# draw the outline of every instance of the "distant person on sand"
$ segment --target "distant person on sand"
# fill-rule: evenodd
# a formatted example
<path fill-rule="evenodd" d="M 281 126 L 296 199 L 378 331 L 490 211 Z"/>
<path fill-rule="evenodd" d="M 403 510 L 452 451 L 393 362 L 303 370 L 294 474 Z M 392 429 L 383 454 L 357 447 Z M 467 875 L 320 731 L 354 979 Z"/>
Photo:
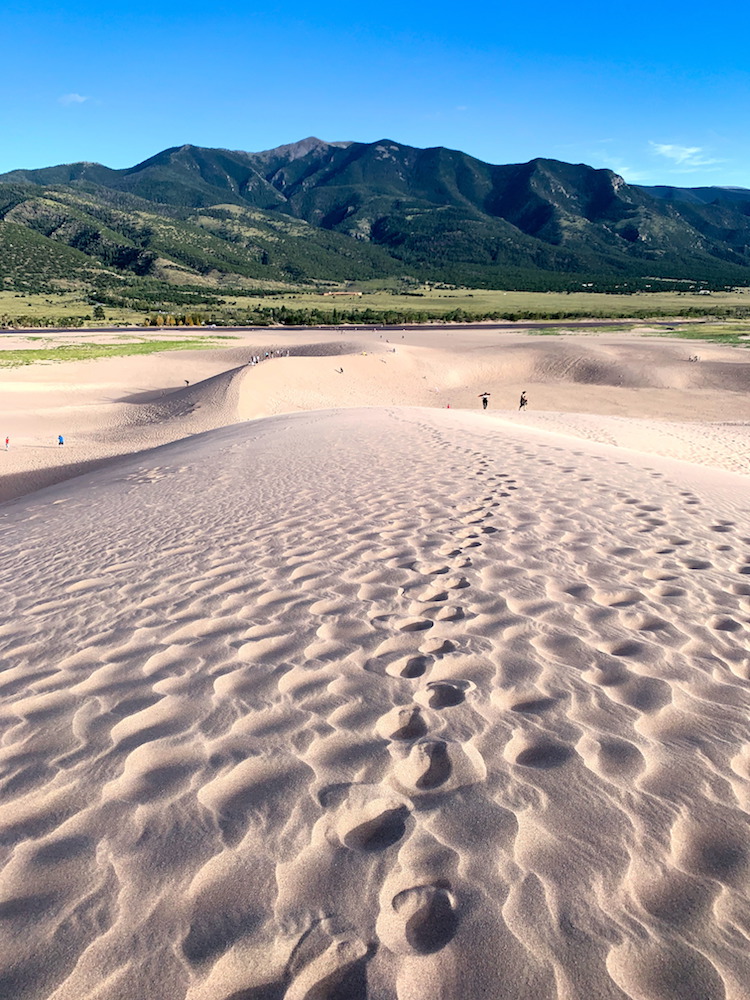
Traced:
<path fill-rule="evenodd" d="M 528 404 L 528 400 L 526 394 L 526 390 L 522 391 L 519 403 L 519 410 L 524 409 Z"/>
<path fill-rule="evenodd" d="M 482 399 L 482 406 L 485 411 L 488 405 L 488 397 L 492 394 L 485 392 L 481 394 L 477 397 Z"/>
<path fill-rule="evenodd" d="M 62 434 L 61 434 L 59 435 L 58 436 L 58 446 L 63 446 L 64 444 L 64 439 Z"/>
<path fill-rule="evenodd" d="M 9 450 L 9 438 L 10 437 L 6 436 L 5 443 L 5 449 L 6 451 Z"/>
<path fill-rule="evenodd" d="M 185 385 L 188 386 L 190 385 L 189 380 L 185 379 Z"/>

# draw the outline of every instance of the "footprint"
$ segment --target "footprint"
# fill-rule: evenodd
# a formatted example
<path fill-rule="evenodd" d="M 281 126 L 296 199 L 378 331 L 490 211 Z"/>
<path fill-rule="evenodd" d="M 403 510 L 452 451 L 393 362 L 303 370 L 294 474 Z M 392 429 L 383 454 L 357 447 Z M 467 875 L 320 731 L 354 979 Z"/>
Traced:
<path fill-rule="evenodd" d="M 386 672 L 390 675 L 409 679 L 413 679 L 422 676 L 434 661 L 431 656 L 417 655 L 400 659 L 391 664 L 386 667 Z"/>
<path fill-rule="evenodd" d="M 376 731 L 383 739 L 405 741 L 417 739 L 427 733 L 427 725 L 422 716 L 422 710 L 417 704 L 405 707 L 396 707 L 380 718 L 376 724 Z"/>
<path fill-rule="evenodd" d="M 426 699 L 427 707 L 435 709 L 443 709 L 461 704 L 466 698 L 465 692 L 470 685 L 464 681 L 435 681 L 427 683 L 425 691 L 418 693 Z"/>
<path fill-rule="evenodd" d="M 317 796 L 318 801 L 321 806 L 326 809 L 334 809 L 339 807 L 345 802 L 352 787 L 352 782 L 340 782 L 324 786 L 318 791 Z"/>
<path fill-rule="evenodd" d="M 350 810 L 344 813 L 337 825 L 337 832 L 343 845 L 351 849 L 369 852 L 382 851 L 396 843 L 403 837 L 409 812 L 405 805 L 392 799 L 377 799 L 361 810 Z"/>
<path fill-rule="evenodd" d="M 332 943 L 328 949 L 301 970 L 283 995 L 284 1000 L 314 1000 L 318 998 L 333 996 L 338 987 L 346 985 L 342 982 L 357 963 L 366 958 L 369 948 L 363 941 L 356 939 L 344 939 Z M 251 990 L 249 994 L 256 995 L 256 990 Z M 271 992 L 266 993 L 264 988 L 263 993 L 271 997 Z M 239 995 L 246 995 L 244 991 Z"/>
<path fill-rule="evenodd" d="M 518 749 L 518 741 L 513 740 L 506 749 L 515 764 L 525 767 L 537 769 L 551 769 L 561 766 L 574 756 L 575 752 L 572 748 L 556 742 L 547 738 L 539 738 L 527 743 L 522 749 Z"/>
<path fill-rule="evenodd" d="M 641 772 L 647 764 L 641 752 L 634 744 L 627 740 L 615 737 L 600 736 L 596 737 L 589 737 L 579 745 L 581 754 L 588 765 L 605 776 L 617 779 L 631 779 Z"/>
<path fill-rule="evenodd" d="M 414 744 L 406 757 L 394 767 L 392 780 L 398 790 L 412 797 L 438 792 L 443 793 L 482 780 L 486 777 L 486 767 L 480 754 L 470 743 L 464 744 L 428 737 Z"/>
<path fill-rule="evenodd" d="M 435 621 L 446 621 L 451 622 L 463 620 L 466 616 L 462 608 L 458 606 L 446 606 L 439 609 L 435 615 Z"/>
<path fill-rule="evenodd" d="M 423 740 L 417 745 L 411 759 L 413 770 L 415 787 L 421 790 L 434 788 L 446 782 L 451 774 L 452 768 L 447 745 L 444 741 L 435 739 Z"/>
<path fill-rule="evenodd" d="M 459 921 L 456 911 L 456 901 L 447 882 L 408 888 L 395 895 L 391 903 L 392 909 L 403 926 L 403 937 L 408 949 L 422 955 L 433 954 L 446 946 L 453 938 L 457 932 Z"/>
<path fill-rule="evenodd" d="M 408 618 L 396 624 L 396 628 L 402 632 L 410 632 L 425 631 L 433 627 L 433 621 L 429 619 L 417 618 Z"/>
<path fill-rule="evenodd" d="M 625 657 L 636 656 L 644 650 L 643 644 L 630 640 L 619 640 L 614 642 L 602 644 L 602 651 L 614 656 L 621 657 Z"/>
<path fill-rule="evenodd" d="M 415 599 L 421 603 L 438 603 L 448 600 L 449 595 L 446 590 L 438 588 L 430 588 L 422 593 Z"/>

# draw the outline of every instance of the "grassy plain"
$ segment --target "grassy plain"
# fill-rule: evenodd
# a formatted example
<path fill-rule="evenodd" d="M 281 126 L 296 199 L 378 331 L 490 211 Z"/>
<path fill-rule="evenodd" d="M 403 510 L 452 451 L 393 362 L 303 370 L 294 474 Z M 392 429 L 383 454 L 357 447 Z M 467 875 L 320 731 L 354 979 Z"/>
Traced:
<path fill-rule="evenodd" d="M 135 355 L 146 355 L 163 351 L 198 350 L 230 346 L 225 342 L 234 338 L 217 338 L 205 336 L 174 337 L 169 339 L 150 339 L 144 336 L 134 340 L 132 335 L 113 343 L 87 342 L 80 337 L 71 343 L 60 344 L 54 338 L 38 337 L 25 338 L 26 342 L 42 343 L 39 347 L 3 349 L 0 341 L 0 368 L 12 368 L 44 362 L 63 362 Z"/>
<path fill-rule="evenodd" d="M 750 346 L 750 320 L 730 323 L 705 321 L 699 324 L 680 327 L 671 332 L 648 333 L 648 336 L 676 337 L 680 339 L 693 340 L 700 340 L 746 347 Z"/>
<path fill-rule="evenodd" d="M 580 292 L 529 292 L 480 289 L 423 287 L 409 292 L 361 283 L 345 294 L 324 294 L 323 290 L 290 289 L 287 293 L 262 296 L 250 294 L 226 295 L 222 306 L 193 304 L 188 310 L 202 315 L 207 323 L 236 323 L 245 311 L 284 307 L 290 310 L 319 310 L 325 313 L 347 313 L 365 311 L 428 314 L 435 318 L 460 311 L 477 318 L 491 312 L 520 319 L 621 318 L 625 319 L 664 318 L 688 314 L 724 317 L 728 310 L 750 310 L 750 288 L 707 295 L 685 292 L 643 292 L 624 295 Z M 104 306 L 105 320 L 93 319 L 93 306 L 80 291 L 71 290 L 55 295 L 0 291 L 0 327 L 34 325 L 46 320 L 49 325 L 65 326 L 140 325 L 148 318 L 143 309 Z M 185 307 L 174 307 L 169 313 L 185 312 Z"/>
<path fill-rule="evenodd" d="M 639 317 L 645 314 L 668 316 L 693 307 L 710 312 L 712 308 L 750 307 L 750 288 L 706 294 L 655 291 L 623 295 L 579 292 L 532 292 L 458 288 L 454 289 L 426 288 L 405 294 L 383 289 L 366 290 L 366 285 L 361 285 L 362 295 L 328 295 L 321 293 L 295 292 L 273 297 L 273 305 L 287 304 L 290 308 L 349 309 L 398 310 L 420 312 L 448 313 L 458 309 L 473 313 L 504 312 L 557 314 L 561 312 L 582 317 Z M 227 304 L 248 302 L 260 307 L 270 301 L 249 297 L 244 301 L 228 299 Z"/>
<path fill-rule="evenodd" d="M 93 307 L 79 291 L 71 290 L 52 295 L 44 293 L 22 293 L 4 290 L 0 290 L 0 328 L 4 317 L 15 319 L 25 317 L 35 320 L 51 319 L 55 322 L 49 325 L 57 325 L 57 321 L 67 317 L 74 318 L 93 314 Z M 144 314 L 128 309 L 107 307 L 105 311 L 107 324 L 134 324 L 142 321 Z M 102 320 L 85 321 L 84 325 L 102 325 Z"/>

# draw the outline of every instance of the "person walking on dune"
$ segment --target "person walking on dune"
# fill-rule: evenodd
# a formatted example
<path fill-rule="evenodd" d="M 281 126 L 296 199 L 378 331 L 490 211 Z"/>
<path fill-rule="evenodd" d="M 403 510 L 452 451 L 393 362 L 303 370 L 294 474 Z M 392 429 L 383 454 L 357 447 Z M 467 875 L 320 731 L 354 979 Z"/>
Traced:
<path fill-rule="evenodd" d="M 519 410 L 526 408 L 528 404 L 528 400 L 526 394 L 526 390 L 522 391 L 519 403 Z"/>
<path fill-rule="evenodd" d="M 5 450 L 8 451 L 9 449 L 9 436 L 6 436 L 5 443 Z"/>
<path fill-rule="evenodd" d="M 58 446 L 63 446 L 64 444 L 64 439 L 62 434 L 61 434 L 59 435 L 58 436 Z"/>
<path fill-rule="evenodd" d="M 481 394 L 477 397 L 482 399 L 482 406 L 485 411 L 488 406 L 488 397 L 492 394 L 485 392 Z"/>

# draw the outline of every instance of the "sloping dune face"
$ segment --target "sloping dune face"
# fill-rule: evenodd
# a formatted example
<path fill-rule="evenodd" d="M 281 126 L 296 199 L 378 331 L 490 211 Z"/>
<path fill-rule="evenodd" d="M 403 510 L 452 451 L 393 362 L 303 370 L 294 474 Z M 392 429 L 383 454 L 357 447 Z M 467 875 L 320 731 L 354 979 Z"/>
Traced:
<path fill-rule="evenodd" d="M 486 415 L 413 408 L 328 411 L 277 417 L 172 444 L 4 506 L 0 650 L 0 995 L 26 1000 L 448 1000 L 489 997 L 511 1000 L 747 1000 L 750 977 L 750 651 L 750 494 L 746 479 L 487 420 Z"/>

